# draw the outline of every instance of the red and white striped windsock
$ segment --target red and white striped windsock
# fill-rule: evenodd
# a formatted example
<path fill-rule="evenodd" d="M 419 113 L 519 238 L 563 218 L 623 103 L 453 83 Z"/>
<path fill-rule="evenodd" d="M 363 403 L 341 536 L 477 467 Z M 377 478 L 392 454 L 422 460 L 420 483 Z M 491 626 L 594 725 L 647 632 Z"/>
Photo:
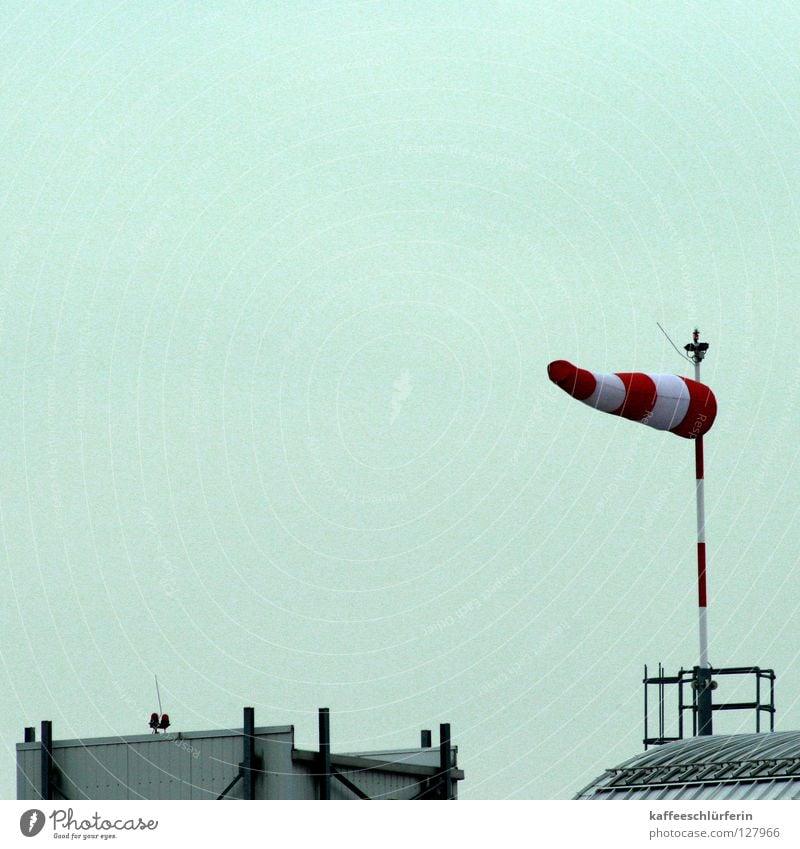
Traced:
<path fill-rule="evenodd" d="M 599 410 L 624 417 L 690 439 L 701 437 L 712 427 L 717 411 L 716 399 L 711 389 L 699 382 L 680 376 L 668 374 L 621 373 L 597 373 L 579 368 L 564 360 L 549 363 L 548 372 L 550 380 L 575 398 Z"/>

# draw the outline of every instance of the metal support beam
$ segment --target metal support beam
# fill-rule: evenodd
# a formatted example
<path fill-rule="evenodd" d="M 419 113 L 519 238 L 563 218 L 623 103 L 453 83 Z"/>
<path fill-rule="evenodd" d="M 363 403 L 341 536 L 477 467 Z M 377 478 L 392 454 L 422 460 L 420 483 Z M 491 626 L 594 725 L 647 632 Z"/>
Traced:
<path fill-rule="evenodd" d="M 359 787 L 354 784 L 335 768 L 332 768 L 332 775 L 344 785 L 349 790 L 361 800 L 370 800 L 370 797 L 363 792 Z"/>
<path fill-rule="evenodd" d="M 243 760 L 242 764 L 243 792 L 244 800 L 255 800 L 255 777 L 254 772 L 255 750 L 254 727 L 254 707 L 244 707 L 243 712 Z"/>
<path fill-rule="evenodd" d="M 318 761 L 319 783 L 319 800 L 331 800 L 331 774 L 330 723 L 329 708 L 319 708 L 319 757 Z"/>
<path fill-rule="evenodd" d="M 52 800 L 52 721 L 41 721 L 41 773 L 40 796 L 42 800 Z"/>
<path fill-rule="evenodd" d="M 440 765 L 442 794 L 442 798 L 449 800 L 453 798 L 452 757 L 450 723 L 444 723 L 440 725 Z"/>
<path fill-rule="evenodd" d="M 221 800 L 225 798 L 230 790 L 234 787 L 236 783 L 243 778 L 241 769 L 237 774 L 225 788 L 220 794 L 217 798 L 217 800 Z"/>
<path fill-rule="evenodd" d="M 713 715 L 712 692 L 714 685 L 711 675 L 711 669 L 707 667 L 695 667 L 695 680 L 697 692 L 697 736 L 711 736 L 713 732 Z"/>

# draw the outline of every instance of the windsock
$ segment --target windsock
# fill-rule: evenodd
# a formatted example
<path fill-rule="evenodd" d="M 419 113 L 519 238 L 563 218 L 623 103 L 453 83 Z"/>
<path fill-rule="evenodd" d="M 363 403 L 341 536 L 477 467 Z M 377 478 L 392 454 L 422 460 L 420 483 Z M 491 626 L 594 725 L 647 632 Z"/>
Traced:
<path fill-rule="evenodd" d="M 564 360 L 549 363 L 548 372 L 549 379 L 570 395 L 596 409 L 632 420 L 691 439 L 702 437 L 711 427 L 716 416 L 717 406 L 714 394 L 706 385 L 690 379 L 669 374 L 621 373 L 597 373 L 579 368 Z"/>

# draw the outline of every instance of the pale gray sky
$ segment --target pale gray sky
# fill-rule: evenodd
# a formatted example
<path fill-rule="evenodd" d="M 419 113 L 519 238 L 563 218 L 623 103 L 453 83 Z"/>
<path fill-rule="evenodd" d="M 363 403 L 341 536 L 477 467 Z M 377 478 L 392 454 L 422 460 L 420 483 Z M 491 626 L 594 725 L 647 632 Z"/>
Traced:
<path fill-rule="evenodd" d="M 0 302 L 2 643 L 0 689 L 0 797 L 14 797 L 14 747 L 25 726 L 49 717 L 58 738 L 142 732 L 154 704 L 154 671 L 176 731 L 238 724 L 242 705 L 255 704 L 258 724 L 295 723 L 300 744 L 314 746 L 317 706 L 331 706 L 335 749 L 413 746 L 421 729 L 449 720 L 465 771 L 464 798 L 563 798 L 641 747 L 641 665 L 696 663 L 694 466 L 690 442 L 586 409 L 547 382 L 546 364 L 561 357 L 595 370 L 682 371 L 682 363 L 655 326 L 660 320 L 682 345 L 696 322 L 712 345 L 703 376 L 717 394 L 720 412 L 706 446 L 712 663 L 776 667 L 780 729 L 800 728 L 797 545 L 798 122 L 800 17 L 791 3 L 135 3 L 5 3 L 0 22 L 2 292 Z"/>

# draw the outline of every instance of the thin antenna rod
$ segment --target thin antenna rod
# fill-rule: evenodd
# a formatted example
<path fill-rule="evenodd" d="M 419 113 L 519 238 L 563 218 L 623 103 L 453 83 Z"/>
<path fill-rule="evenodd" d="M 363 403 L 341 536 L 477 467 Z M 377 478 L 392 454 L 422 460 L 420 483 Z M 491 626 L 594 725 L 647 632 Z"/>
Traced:
<path fill-rule="evenodd" d="M 155 675 L 155 684 L 157 692 L 158 703 L 159 707 L 159 716 L 163 715 L 162 705 L 161 703 L 159 687 L 158 682 L 157 675 Z"/>
<path fill-rule="evenodd" d="M 656 322 L 659 328 L 672 346 L 681 357 L 691 362 L 693 362 L 692 358 L 688 357 L 686 354 L 682 353 L 669 336 L 665 330 L 660 324 L 659 322 Z"/>

